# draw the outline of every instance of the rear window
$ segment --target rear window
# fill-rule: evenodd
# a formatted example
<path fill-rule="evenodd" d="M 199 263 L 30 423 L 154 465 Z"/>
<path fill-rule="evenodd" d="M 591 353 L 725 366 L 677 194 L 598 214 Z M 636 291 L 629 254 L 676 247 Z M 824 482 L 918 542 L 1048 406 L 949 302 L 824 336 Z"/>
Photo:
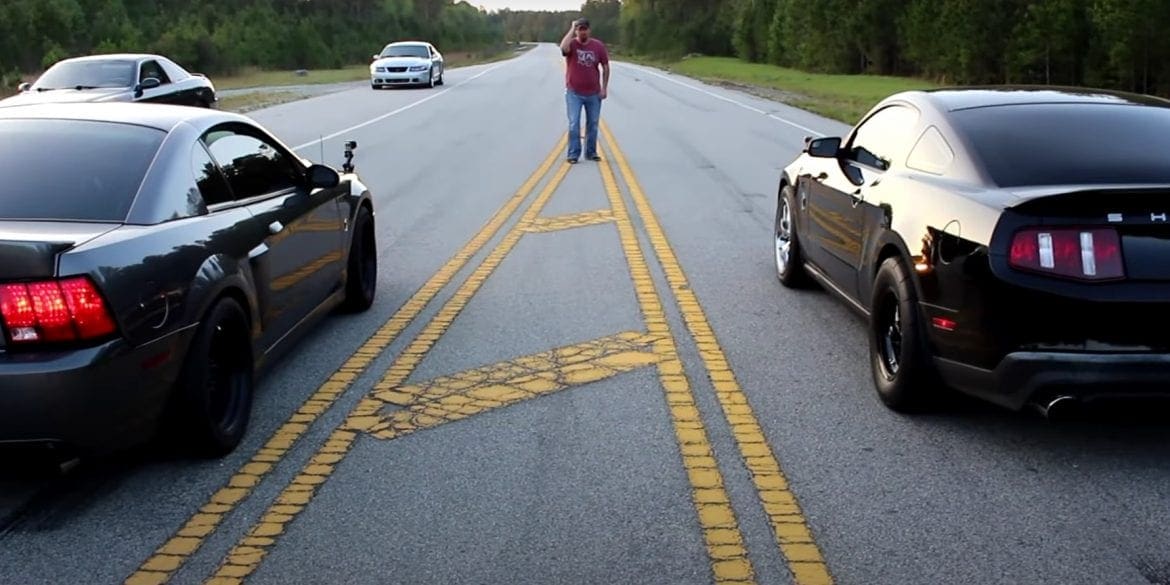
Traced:
<path fill-rule="evenodd" d="M 123 221 L 165 134 L 160 130 L 124 124 L 83 121 L 49 120 L 0 120 L 0 204 L 0 220 Z"/>
<path fill-rule="evenodd" d="M 1001 187 L 1038 186 L 1068 184 L 1104 184 L 1158 182 L 1170 182 L 1170 108 L 1095 104 L 1038 104 L 991 107 L 959 111 L 952 114 L 955 127 L 968 137 L 977 156 L 981 159 L 994 182 Z"/>

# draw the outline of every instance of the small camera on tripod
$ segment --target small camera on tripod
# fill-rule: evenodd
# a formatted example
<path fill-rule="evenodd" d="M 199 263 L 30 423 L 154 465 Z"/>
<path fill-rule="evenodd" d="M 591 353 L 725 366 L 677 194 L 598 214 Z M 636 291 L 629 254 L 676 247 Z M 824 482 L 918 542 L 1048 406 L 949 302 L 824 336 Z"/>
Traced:
<path fill-rule="evenodd" d="M 354 166 L 352 162 L 354 157 L 354 151 L 358 147 L 357 142 L 352 140 L 344 142 L 344 152 L 345 162 L 343 165 L 344 172 L 349 173 L 354 172 Z"/>

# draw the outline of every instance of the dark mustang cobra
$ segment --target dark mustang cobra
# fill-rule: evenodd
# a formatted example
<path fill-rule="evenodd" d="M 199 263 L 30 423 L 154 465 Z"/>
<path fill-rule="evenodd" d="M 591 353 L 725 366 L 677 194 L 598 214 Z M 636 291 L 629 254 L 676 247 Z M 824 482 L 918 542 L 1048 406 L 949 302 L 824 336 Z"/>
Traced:
<path fill-rule="evenodd" d="M 1170 102 L 1150 97 L 1102 91 L 1004 87 L 902 93 L 883 100 L 844 138 L 813 139 L 782 176 L 775 225 L 775 258 L 780 281 L 793 287 L 810 275 L 868 318 L 871 368 L 879 397 L 892 409 L 909 410 L 922 406 L 944 385 L 1015 410 L 1034 403 L 1045 414 L 1095 398 L 1170 394 L 1170 177 Z"/>
<path fill-rule="evenodd" d="M 206 455 L 221 455 L 233 450 L 245 433 L 250 417 L 254 378 L 322 315 L 339 306 L 358 312 L 372 306 L 377 272 L 373 201 L 351 166 L 353 143 L 347 143 L 345 174 L 304 160 L 246 117 L 210 110 L 161 105 L 89 104 L 32 106 L 0 109 L 0 350 L 0 443 L 52 444 L 92 453 L 129 446 L 164 430 Z"/>
<path fill-rule="evenodd" d="M 217 102 L 216 92 L 211 80 L 200 74 L 192 74 L 165 56 L 146 54 L 114 54 L 81 57 L 63 60 L 53 65 L 32 84 L 20 84 L 20 94 L 0 101 L 0 107 L 46 103 L 106 102 L 111 101 L 161 103 L 202 107 L 213 107 Z"/>

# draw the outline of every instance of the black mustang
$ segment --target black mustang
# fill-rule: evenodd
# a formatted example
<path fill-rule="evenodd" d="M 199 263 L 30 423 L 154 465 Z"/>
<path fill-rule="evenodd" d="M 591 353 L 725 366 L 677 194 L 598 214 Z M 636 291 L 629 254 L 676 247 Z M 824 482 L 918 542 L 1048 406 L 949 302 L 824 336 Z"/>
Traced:
<path fill-rule="evenodd" d="M 201 74 L 192 74 L 165 56 L 145 54 L 113 54 L 81 57 L 63 60 L 53 65 L 33 83 L 21 83 L 19 94 L 0 101 L 0 107 L 41 103 L 82 102 L 105 102 L 112 101 L 161 103 L 213 108 L 217 102 L 216 91 L 211 81 Z"/>
<path fill-rule="evenodd" d="M 54 105 L 0 108 L 0 356 L 0 443 L 55 444 L 85 452 L 115 449 L 150 438 L 160 427 L 209 455 L 231 452 L 244 435 L 250 417 L 254 377 L 335 306 L 363 312 L 374 300 L 377 272 L 373 202 L 351 166 L 353 143 L 347 143 L 344 173 L 304 160 L 246 116 L 186 107 L 121 104 Z"/>
<path fill-rule="evenodd" d="M 781 178 L 775 225 L 775 261 L 781 283 L 794 287 L 810 276 L 868 317 L 872 372 L 879 397 L 891 408 L 910 411 L 928 401 L 939 387 L 949 386 L 1016 410 L 1031 403 L 1048 415 L 1051 408 L 1103 397 L 1170 394 L 1170 173 L 1170 102 L 1152 97 L 1092 90 L 1000 87 L 901 93 L 883 100 L 844 138 L 813 138 Z"/>

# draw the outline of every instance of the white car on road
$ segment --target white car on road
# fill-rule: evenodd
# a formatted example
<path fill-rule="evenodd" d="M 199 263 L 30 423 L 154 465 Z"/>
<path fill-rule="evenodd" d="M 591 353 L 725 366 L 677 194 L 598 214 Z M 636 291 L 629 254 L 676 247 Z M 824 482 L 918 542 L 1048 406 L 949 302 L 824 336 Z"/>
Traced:
<path fill-rule="evenodd" d="M 371 84 L 375 90 L 394 85 L 426 85 L 430 87 L 443 84 L 444 62 L 442 54 L 429 42 L 396 42 L 387 45 L 379 54 L 374 55 L 370 66 Z"/>

